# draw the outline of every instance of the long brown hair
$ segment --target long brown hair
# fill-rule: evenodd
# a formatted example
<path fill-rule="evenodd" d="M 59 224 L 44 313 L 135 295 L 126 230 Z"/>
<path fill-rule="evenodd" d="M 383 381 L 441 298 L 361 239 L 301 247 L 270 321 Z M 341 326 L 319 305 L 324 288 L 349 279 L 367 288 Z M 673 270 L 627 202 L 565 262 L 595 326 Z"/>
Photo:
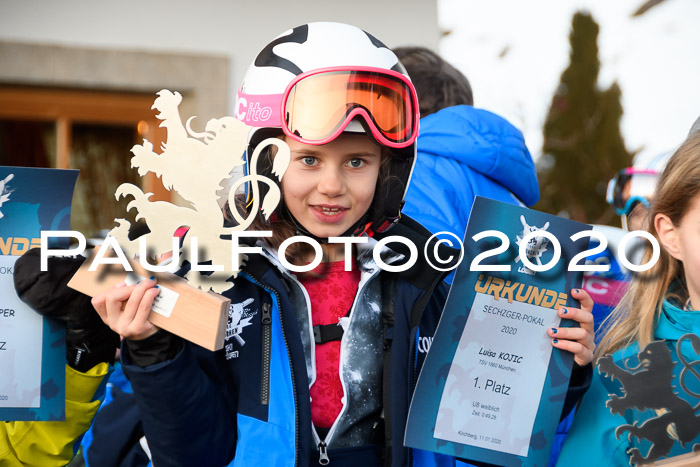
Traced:
<path fill-rule="evenodd" d="M 605 321 L 602 328 L 605 335 L 596 352 L 596 360 L 603 356 L 614 352 L 635 342 L 642 348 L 652 341 L 657 320 L 661 311 L 664 299 L 669 297 L 668 290 L 670 285 L 676 281 L 679 285 L 675 298 L 681 302 L 687 298 L 682 262 L 675 259 L 661 246 L 659 260 L 651 269 L 635 274 L 626 293 L 611 315 Z M 694 133 L 682 144 L 670 159 L 657 185 L 647 222 L 647 229 L 658 241 L 659 236 L 654 225 L 654 220 L 659 213 L 669 217 L 674 226 L 678 226 L 690 207 L 694 198 L 700 193 L 700 133 Z M 646 244 L 643 263 L 650 261 L 652 254 L 651 245 Z"/>

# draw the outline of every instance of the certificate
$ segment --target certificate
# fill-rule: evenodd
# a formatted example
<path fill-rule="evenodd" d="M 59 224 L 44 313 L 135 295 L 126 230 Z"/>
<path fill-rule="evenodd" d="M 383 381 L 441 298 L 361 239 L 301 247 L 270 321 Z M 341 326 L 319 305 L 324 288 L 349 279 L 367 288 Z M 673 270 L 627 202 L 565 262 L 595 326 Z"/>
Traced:
<path fill-rule="evenodd" d="M 16 260 L 29 249 L 40 245 L 41 230 L 68 230 L 70 223 L 70 206 L 78 171 L 36 168 L 0 167 L 0 420 L 6 421 L 29 420 L 63 420 L 65 416 L 65 330 L 62 324 L 52 319 L 42 317 L 21 301 L 15 292 L 13 274 Z"/>
<path fill-rule="evenodd" d="M 548 328 L 574 325 L 573 321 L 560 319 L 557 312 L 563 306 L 579 306 L 568 294 L 572 288 L 580 287 L 582 272 L 577 270 L 575 257 L 588 246 L 588 236 L 572 240 L 576 233 L 589 230 L 589 226 L 525 208 L 477 197 L 472 210 L 464 242 L 464 260 L 458 268 L 439 324 L 418 380 L 410 409 L 405 442 L 408 446 L 499 465 L 546 465 L 568 386 L 573 359 L 571 354 L 554 348 L 547 333 Z"/>

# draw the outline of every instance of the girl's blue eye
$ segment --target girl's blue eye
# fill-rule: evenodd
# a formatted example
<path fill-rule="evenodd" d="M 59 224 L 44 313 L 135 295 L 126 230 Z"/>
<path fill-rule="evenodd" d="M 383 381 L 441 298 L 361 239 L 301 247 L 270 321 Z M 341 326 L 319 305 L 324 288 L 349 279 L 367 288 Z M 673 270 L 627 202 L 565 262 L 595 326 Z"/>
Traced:
<path fill-rule="evenodd" d="M 302 163 L 310 166 L 315 165 L 316 161 L 316 158 L 312 156 L 306 156 L 301 159 Z"/>
<path fill-rule="evenodd" d="M 353 168 L 359 168 L 363 166 L 364 164 L 364 160 L 356 158 L 355 159 L 351 159 L 348 163 L 349 166 Z"/>

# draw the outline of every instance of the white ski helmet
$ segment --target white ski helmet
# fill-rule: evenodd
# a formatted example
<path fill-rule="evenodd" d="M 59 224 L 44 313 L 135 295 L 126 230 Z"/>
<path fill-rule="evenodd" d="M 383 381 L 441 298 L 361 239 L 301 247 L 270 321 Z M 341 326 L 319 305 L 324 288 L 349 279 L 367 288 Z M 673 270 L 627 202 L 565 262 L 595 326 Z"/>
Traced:
<path fill-rule="evenodd" d="M 356 27 L 342 23 L 320 22 L 301 25 L 278 36 L 261 51 L 247 71 L 238 93 L 235 109 L 235 117 L 252 127 L 247 154 L 252 154 L 256 146 L 267 137 L 281 134 L 306 144 L 321 145 L 332 141 L 343 132 L 364 132 L 392 155 L 386 179 L 377 185 L 373 202 L 367 214 L 344 235 L 352 235 L 387 231 L 398 219 L 415 161 L 419 119 L 418 101 L 414 87 L 396 55 L 375 37 Z"/>

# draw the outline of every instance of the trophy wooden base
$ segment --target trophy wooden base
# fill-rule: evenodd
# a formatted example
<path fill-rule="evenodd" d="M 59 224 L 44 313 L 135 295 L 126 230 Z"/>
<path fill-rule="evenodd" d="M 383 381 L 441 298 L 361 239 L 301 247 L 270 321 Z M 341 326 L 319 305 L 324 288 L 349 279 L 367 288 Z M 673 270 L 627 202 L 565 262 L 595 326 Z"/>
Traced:
<path fill-rule="evenodd" d="M 155 302 L 148 318 L 151 323 L 211 351 L 219 350 L 223 347 L 230 303 L 229 299 L 212 292 L 204 292 L 189 286 L 186 280 L 173 274 L 161 272 L 156 273 L 145 270 L 139 263 L 130 262 L 134 272 L 126 272 L 121 265 L 109 264 L 100 264 L 94 272 L 88 270 L 93 258 L 88 258 L 69 282 L 68 286 L 91 297 L 97 295 L 122 282 L 130 284 L 152 276 L 156 277 L 161 291 Z"/>
<path fill-rule="evenodd" d="M 696 467 L 700 466 L 700 452 L 692 452 L 663 460 L 657 461 L 652 465 L 658 466 L 671 467 Z"/>

